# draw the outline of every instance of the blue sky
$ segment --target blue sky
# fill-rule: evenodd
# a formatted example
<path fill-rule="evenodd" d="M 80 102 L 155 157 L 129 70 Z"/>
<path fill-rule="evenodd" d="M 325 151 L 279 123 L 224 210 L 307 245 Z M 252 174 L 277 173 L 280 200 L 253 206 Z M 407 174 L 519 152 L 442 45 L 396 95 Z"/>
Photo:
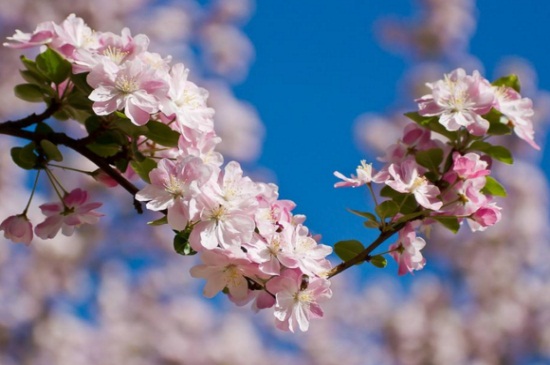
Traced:
<path fill-rule="evenodd" d="M 378 45 L 373 29 L 376 20 L 383 16 L 395 14 L 406 17 L 413 13 L 413 1 L 394 1 L 380 2 L 355 0 L 346 2 L 301 0 L 296 2 L 258 1 L 255 15 L 244 29 L 256 47 L 256 60 L 246 81 L 236 88 L 237 95 L 255 105 L 265 123 L 267 132 L 260 164 L 275 172 L 282 198 L 294 200 L 298 205 L 296 212 L 308 215 L 308 224 L 312 230 L 323 235 L 325 243 L 332 244 L 341 239 L 357 238 L 366 241 L 374 234 L 362 228 L 362 220 L 346 212 L 347 207 L 361 209 L 370 201 L 364 191 L 332 188 L 336 180 L 332 174 L 335 169 L 349 175 L 363 157 L 374 161 L 374 156 L 367 156 L 354 144 L 353 121 L 364 112 L 385 113 L 398 103 L 403 104 L 409 101 L 399 101 L 398 82 L 410 64 L 400 55 L 390 53 Z M 539 88 L 550 90 L 550 54 L 547 50 L 546 40 L 550 32 L 550 2 L 528 2 L 509 1 L 480 1 L 478 5 L 478 26 L 470 47 L 471 53 L 481 59 L 489 79 L 503 57 L 513 55 L 528 59 L 539 73 Z M 546 150 L 543 164 L 548 166 L 550 159 Z"/>

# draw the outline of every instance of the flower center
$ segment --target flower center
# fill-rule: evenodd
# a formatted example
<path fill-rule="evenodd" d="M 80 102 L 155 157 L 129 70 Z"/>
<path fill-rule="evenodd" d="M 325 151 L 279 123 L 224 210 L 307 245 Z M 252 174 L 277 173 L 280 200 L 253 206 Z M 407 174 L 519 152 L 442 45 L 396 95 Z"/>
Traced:
<path fill-rule="evenodd" d="M 170 175 L 168 181 L 164 183 L 165 189 L 165 190 L 171 194 L 176 198 L 182 198 L 185 192 L 185 184 L 174 176 Z"/>
<path fill-rule="evenodd" d="M 113 47 L 111 46 L 106 47 L 102 52 L 102 56 L 103 55 L 107 57 L 117 64 L 120 64 L 125 57 L 130 53 L 128 52 L 123 51 L 119 48 Z"/>
<path fill-rule="evenodd" d="M 138 90 L 139 89 L 138 84 L 134 78 L 131 78 L 125 75 L 121 75 L 119 76 L 118 76 L 115 82 L 115 87 L 123 93 L 126 94 L 130 94 Z"/>

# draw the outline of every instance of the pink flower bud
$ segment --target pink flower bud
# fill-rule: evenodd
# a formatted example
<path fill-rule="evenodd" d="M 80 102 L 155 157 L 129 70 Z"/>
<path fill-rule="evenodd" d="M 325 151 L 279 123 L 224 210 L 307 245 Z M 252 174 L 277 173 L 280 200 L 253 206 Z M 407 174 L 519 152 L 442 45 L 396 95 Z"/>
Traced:
<path fill-rule="evenodd" d="M 29 245 L 33 238 L 33 229 L 32 225 L 28 219 L 24 214 L 19 215 L 14 215 L 7 218 L 0 224 L 0 230 L 4 230 L 4 237 L 18 243 L 23 243 Z"/>

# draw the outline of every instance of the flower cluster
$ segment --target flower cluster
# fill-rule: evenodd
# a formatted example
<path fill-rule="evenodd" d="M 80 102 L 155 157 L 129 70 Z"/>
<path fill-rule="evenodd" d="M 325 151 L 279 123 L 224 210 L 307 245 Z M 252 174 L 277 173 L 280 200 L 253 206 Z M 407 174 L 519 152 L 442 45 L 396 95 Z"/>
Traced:
<path fill-rule="evenodd" d="M 286 330 L 307 330 L 311 319 L 323 316 L 319 303 L 332 295 L 325 274 L 332 267 L 325 257 L 333 251 L 329 246 L 319 244 L 304 224 L 305 216 L 292 214 L 294 202 L 279 199 L 277 185 L 256 182 L 245 176 L 239 164 L 233 161 L 225 164 L 216 146 L 221 140 L 214 131 L 214 110 L 207 105 L 208 92 L 188 79 L 189 70 L 181 63 L 171 65 L 171 59 L 148 51 L 149 39 L 144 35 L 133 36 L 126 27 L 120 34 L 95 32 L 73 13 L 59 25 L 52 22 L 41 23 L 32 34 L 17 32 L 6 45 L 15 49 L 41 45 L 47 49 L 37 59 L 37 69 L 50 77 L 51 85 L 32 84 L 42 90 L 51 86 L 60 104 L 85 97 L 88 105 L 85 116 L 68 109 L 68 115 L 84 123 L 88 132 L 96 138 L 87 147 L 100 156 L 111 158 L 110 163 L 121 171 L 135 171 L 148 185 L 135 193 L 135 199 L 146 203 L 148 209 L 162 213 L 166 216 L 154 222 L 168 224 L 175 233 L 174 246 L 177 252 L 186 255 L 198 253 L 203 263 L 191 268 L 191 276 L 206 279 L 204 294 L 211 297 L 222 291 L 239 306 L 252 301 L 255 309 L 274 307 L 277 327 Z M 81 223 L 97 223 L 99 214 L 94 211 L 101 203 L 87 203 L 87 192 L 77 189 L 63 197 L 61 202 L 40 206 L 47 219 L 36 227 L 35 233 L 42 238 L 53 238 L 60 230 L 68 236 Z M 12 219 L 0 227 L 11 237 L 30 242 L 28 235 L 20 231 L 29 224 L 26 219 Z M 50 170 L 39 161 L 53 159 L 51 149 L 30 147 L 41 158 L 31 168 Z M 40 67 L 44 63 L 59 65 L 52 72 Z M 112 185 L 112 181 L 94 172 L 93 177 Z M 71 67 L 65 74 L 56 71 L 63 68 L 64 62 Z"/>
<path fill-rule="evenodd" d="M 513 130 L 517 136 L 529 143 L 534 149 L 540 149 L 534 140 L 534 131 L 531 119 L 533 112 L 531 100 L 520 95 L 517 80 L 514 76 L 499 79 L 492 84 L 476 71 L 470 76 L 462 69 L 456 69 L 437 82 L 426 84 L 433 92 L 418 99 L 419 112 L 406 115 L 415 122 L 407 125 L 401 139 L 387 149 L 385 156 L 379 159 L 386 163 L 376 174 L 371 164 L 363 161 L 351 178 L 335 171 L 335 176 L 342 179 L 334 187 L 350 186 L 355 187 L 366 185 L 371 188 L 372 183 L 384 185 L 380 193 L 389 199 L 379 204 L 376 209 L 379 218 L 369 213 L 356 212 L 369 219 L 368 226 L 375 226 L 383 231 L 399 230 L 399 240 L 390 247 L 390 254 L 398 262 L 400 275 L 424 268 L 425 261 L 420 251 L 426 243 L 422 238 L 415 236 L 418 229 L 426 230 L 430 225 L 438 222 L 456 232 L 463 221 L 467 221 L 472 231 L 481 231 L 501 220 L 501 209 L 494 200 L 494 196 L 505 196 L 505 189 L 490 175 L 493 159 L 512 164 L 512 156 L 505 147 L 492 145 L 485 140 L 490 136 L 509 133 Z"/>

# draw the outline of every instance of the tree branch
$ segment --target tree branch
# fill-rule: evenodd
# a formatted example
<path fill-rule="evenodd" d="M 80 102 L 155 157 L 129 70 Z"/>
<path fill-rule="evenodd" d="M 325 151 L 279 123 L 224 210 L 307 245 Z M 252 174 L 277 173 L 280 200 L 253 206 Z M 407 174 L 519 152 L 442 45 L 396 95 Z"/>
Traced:
<path fill-rule="evenodd" d="M 64 133 L 38 133 L 22 129 L 24 128 L 43 121 L 47 119 L 57 111 L 59 105 L 54 102 L 40 115 L 33 114 L 25 118 L 19 120 L 0 123 L 0 133 L 33 141 L 39 146 L 41 140 L 48 140 L 56 145 L 63 145 L 71 149 L 85 157 L 95 164 L 126 190 L 133 196 L 140 190 L 130 182 L 101 157 L 97 155 L 86 147 L 86 144 L 80 140 L 71 138 Z M 143 211 L 140 202 L 134 198 L 134 207 L 140 215 Z"/>
<path fill-rule="evenodd" d="M 370 244 L 367 248 L 357 255 L 349 260 L 343 262 L 336 266 L 326 273 L 327 279 L 339 274 L 340 273 L 357 264 L 368 260 L 371 252 L 396 233 L 404 227 L 407 222 L 403 222 L 396 225 L 389 230 L 381 232 L 378 238 Z"/>

